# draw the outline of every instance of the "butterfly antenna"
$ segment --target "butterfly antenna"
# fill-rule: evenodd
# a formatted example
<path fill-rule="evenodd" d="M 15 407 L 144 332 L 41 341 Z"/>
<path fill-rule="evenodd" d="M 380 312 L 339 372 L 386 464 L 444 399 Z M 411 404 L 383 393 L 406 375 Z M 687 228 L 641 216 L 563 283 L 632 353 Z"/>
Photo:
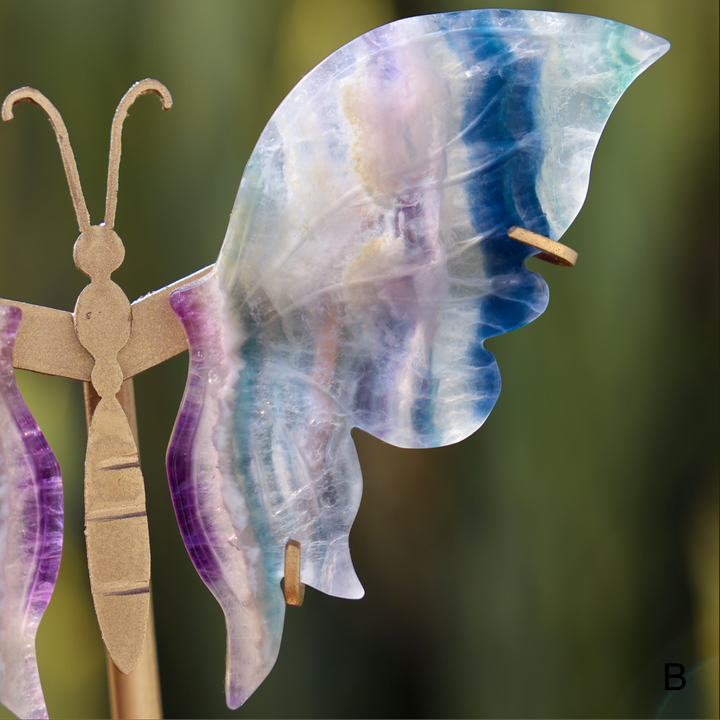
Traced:
<path fill-rule="evenodd" d="M 1 112 L 3 121 L 8 122 L 13 119 L 13 108 L 18 102 L 28 101 L 40 107 L 48 117 L 56 135 L 80 231 L 85 232 L 90 226 L 90 218 L 85 201 L 74 155 L 69 140 L 68 132 L 60 114 L 51 102 L 39 90 L 29 87 L 22 87 L 11 92 L 4 100 Z"/>
<path fill-rule="evenodd" d="M 106 197 L 105 223 L 107 227 L 113 228 L 117 202 L 119 168 L 121 153 L 121 138 L 123 124 L 130 107 L 139 96 L 148 93 L 155 93 L 160 99 L 166 112 L 172 107 L 173 99 L 167 87 L 155 79 L 145 79 L 135 83 L 126 93 L 121 100 L 117 108 L 112 122 Z"/>

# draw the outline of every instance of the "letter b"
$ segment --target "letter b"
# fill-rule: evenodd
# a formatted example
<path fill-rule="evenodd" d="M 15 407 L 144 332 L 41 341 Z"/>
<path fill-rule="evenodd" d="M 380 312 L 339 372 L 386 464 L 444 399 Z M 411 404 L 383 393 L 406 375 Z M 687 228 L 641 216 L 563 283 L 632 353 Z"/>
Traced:
<path fill-rule="evenodd" d="M 674 690 L 680 690 L 684 688 L 686 684 L 686 679 L 684 676 L 685 669 L 683 665 L 678 663 L 665 663 L 665 691 Z M 670 685 L 670 678 L 675 678 L 681 681 L 679 685 Z M 679 669 L 679 672 L 670 672 L 671 668 Z"/>

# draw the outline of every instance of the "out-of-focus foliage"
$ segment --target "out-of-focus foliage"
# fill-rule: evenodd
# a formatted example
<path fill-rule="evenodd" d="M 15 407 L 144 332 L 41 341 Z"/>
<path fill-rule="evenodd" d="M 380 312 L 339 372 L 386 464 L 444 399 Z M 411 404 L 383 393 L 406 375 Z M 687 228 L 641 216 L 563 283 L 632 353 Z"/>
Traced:
<path fill-rule="evenodd" d="M 357 434 L 366 490 L 350 545 L 368 596 L 359 603 L 332 599 L 309 590 L 302 610 L 290 608 L 277 669 L 243 708 L 231 714 L 223 704 L 224 630 L 220 611 L 193 571 L 175 525 L 162 461 L 183 388 L 187 362 L 182 356 L 136 379 L 142 459 L 148 490 L 155 607 L 164 704 L 167 717 L 279 716 L 605 716 L 718 717 L 717 495 L 710 491 L 717 481 L 718 171 L 718 5 L 716 0 L 549 0 L 524 7 L 603 15 L 667 37 L 674 48 L 632 86 L 610 119 L 595 160 L 588 202 L 564 240 L 581 254 L 573 271 L 533 263 L 551 285 L 550 309 L 533 325 L 489 343 L 499 360 L 505 388 L 485 428 L 460 446 L 432 451 L 399 451 Z M 375 26 L 404 15 L 467 9 L 476 3 L 402 0 L 170 1 L 27 0 L 0 4 L 0 95 L 24 84 L 39 88 L 59 108 L 69 130 L 93 222 L 102 220 L 110 120 L 118 100 L 133 81 L 152 75 L 170 87 L 176 106 L 165 116 L 154 98 L 137 102 L 125 127 L 116 227 L 127 248 L 125 264 L 114 276 L 132 300 L 215 261 L 244 164 L 266 120 L 294 83 L 327 53 Z M 103 650 L 93 616 L 83 555 L 82 474 L 85 432 L 80 385 L 22 373 L 21 388 L 63 467 L 66 507 L 66 541 L 58 587 L 38 636 L 39 663 L 51 716 L 96 717 L 107 712 Z M 53 133 L 41 112 L 23 104 L 11 125 L 0 127 L 0 296 L 71 310 L 86 280 L 73 266 L 71 251 L 77 230 Z M 686 689 L 664 696 L 665 662 L 682 663 L 689 672 Z"/>

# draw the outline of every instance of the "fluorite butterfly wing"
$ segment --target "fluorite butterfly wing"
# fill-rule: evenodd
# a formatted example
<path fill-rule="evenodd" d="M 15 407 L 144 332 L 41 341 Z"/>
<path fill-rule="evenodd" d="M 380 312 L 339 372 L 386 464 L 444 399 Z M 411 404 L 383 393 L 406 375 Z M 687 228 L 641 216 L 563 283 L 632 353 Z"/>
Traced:
<path fill-rule="evenodd" d="M 12 362 L 15 339 L 22 313 L 17 307 L 0 306 L 0 701 L 19 717 L 47 718 L 47 711 L 39 678 L 35 647 L 35 638 L 39 623 L 50 600 L 59 571 L 63 534 L 63 501 L 60 469 L 56 459 L 26 405 L 16 382 Z"/>
<path fill-rule="evenodd" d="M 506 237 L 513 224 L 558 240 L 578 213 L 586 195 L 592 156 L 611 109 L 632 80 L 670 47 L 664 40 L 627 26 L 588 16 L 500 10 L 479 11 L 405 19 L 365 34 L 330 56 L 299 83 L 273 115 L 248 162 L 216 267 L 203 281 L 174 293 L 171 302 L 187 331 L 190 350 L 189 379 L 168 454 L 168 473 L 181 532 L 196 568 L 223 608 L 228 628 L 227 700 L 233 709 L 244 702 L 271 670 L 279 648 L 284 612 L 281 584 L 284 545 L 290 537 L 302 543 L 302 581 L 332 595 L 353 598 L 363 595 L 350 559 L 347 537 L 361 498 L 361 473 L 349 431 L 355 426 L 402 447 L 431 447 L 456 442 L 476 431 L 491 410 L 501 388 L 497 367 L 483 340 L 524 325 L 545 310 L 547 285 L 523 265 L 534 251 Z"/>

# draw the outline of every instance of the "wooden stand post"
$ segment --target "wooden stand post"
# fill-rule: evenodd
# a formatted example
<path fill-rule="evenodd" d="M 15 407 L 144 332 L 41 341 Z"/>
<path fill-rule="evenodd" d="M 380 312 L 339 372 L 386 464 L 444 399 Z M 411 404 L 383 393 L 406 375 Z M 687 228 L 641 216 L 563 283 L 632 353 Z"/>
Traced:
<path fill-rule="evenodd" d="M 153 614 L 151 601 L 148 627 L 144 645 L 137 667 L 127 675 L 118 670 L 107 653 L 108 680 L 111 714 L 112 719 L 138 719 L 143 718 L 158 720 L 163 717 L 159 680 Z"/>

